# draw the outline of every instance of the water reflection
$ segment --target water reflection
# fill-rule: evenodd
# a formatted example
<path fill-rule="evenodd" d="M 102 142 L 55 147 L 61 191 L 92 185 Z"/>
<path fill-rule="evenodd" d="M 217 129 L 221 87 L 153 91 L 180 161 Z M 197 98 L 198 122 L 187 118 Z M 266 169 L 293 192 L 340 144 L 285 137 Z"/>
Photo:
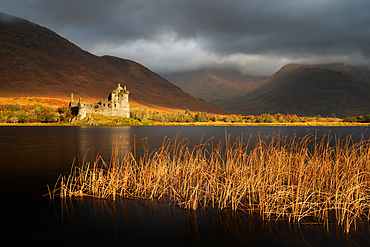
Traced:
<path fill-rule="evenodd" d="M 208 209 L 202 209 L 194 211 L 183 210 L 173 205 L 168 205 L 150 201 L 136 200 L 122 200 L 114 202 L 110 201 L 90 198 L 80 198 L 76 199 L 65 199 L 54 202 L 54 211 L 65 225 L 72 226 L 75 232 L 83 235 L 87 232 L 100 232 L 108 237 L 101 238 L 94 236 L 96 242 L 103 242 L 110 238 L 112 244 L 121 244 L 138 246 L 159 244 L 167 246 L 171 245 L 182 246 L 276 246 L 369 246 L 369 231 L 368 224 L 359 224 L 357 231 L 347 235 L 335 224 L 329 225 L 331 231 L 327 231 L 327 226 L 319 224 L 291 224 L 286 221 L 264 221 L 260 217 L 241 212 L 223 211 Z"/>
<path fill-rule="evenodd" d="M 206 140 L 212 138 L 214 143 L 225 139 L 225 135 L 234 140 L 242 135 L 246 141 L 251 135 L 254 139 L 259 132 L 262 136 L 278 134 L 302 136 L 308 132 L 321 136 L 330 131 L 330 135 L 345 137 L 350 134 L 355 141 L 360 139 L 362 134 L 368 140 L 370 133 L 366 127 L 241 127 L 148 127 L 129 126 L 125 127 L 0 127 L 0 196 L 4 199 L 0 206 L 5 215 L 1 221 L 7 228 L 6 236 L 18 231 L 23 237 L 16 240 L 22 242 L 17 246 L 43 243 L 81 245 L 122 245 L 127 246 L 158 245 L 232 246 L 236 245 L 267 246 L 370 246 L 370 234 L 367 221 L 360 224 L 355 232 L 345 235 L 335 226 L 330 226 L 329 233 L 322 225 L 302 225 L 290 224 L 284 221 L 268 222 L 245 214 L 207 210 L 198 210 L 194 212 L 185 211 L 173 205 L 167 205 L 146 201 L 137 201 L 125 200 L 114 202 L 89 198 L 51 202 L 49 210 L 49 200 L 40 197 L 47 192 L 46 184 L 53 186 L 60 174 L 69 175 L 72 162 L 76 156 L 83 157 L 89 148 L 88 161 L 94 158 L 99 151 L 105 160 L 109 162 L 115 142 L 121 140 L 121 154 L 127 152 L 135 142 L 144 138 L 149 152 L 161 146 L 165 137 L 171 139 L 177 136 L 181 140 L 186 137 L 190 147 L 202 138 Z M 143 146 L 139 141 L 136 151 L 139 156 Z"/>
<path fill-rule="evenodd" d="M 117 146 L 119 146 L 119 151 L 121 155 L 125 155 L 130 149 L 133 144 L 133 135 L 131 126 L 124 126 L 119 128 L 103 127 L 98 128 L 90 127 L 80 127 L 77 129 L 75 139 L 77 143 L 78 147 L 78 155 L 84 155 L 88 150 L 93 157 L 98 153 L 103 156 L 103 158 L 109 160 L 113 150 Z"/>
<path fill-rule="evenodd" d="M 103 157 L 106 162 L 109 162 L 112 152 L 117 145 L 119 146 L 119 157 L 123 157 L 129 151 L 134 152 L 136 157 L 142 156 L 146 150 L 150 153 L 161 147 L 162 143 L 176 139 L 179 141 L 183 140 L 191 147 L 200 142 L 209 142 L 210 147 L 215 146 L 220 142 L 224 142 L 227 138 L 232 143 L 243 138 L 244 143 L 249 142 L 251 149 L 255 140 L 259 137 L 272 137 L 278 134 L 282 137 L 286 136 L 290 137 L 294 136 L 301 137 L 308 134 L 319 139 L 324 136 L 331 136 L 333 143 L 337 137 L 343 139 L 349 135 L 355 142 L 362 138 L 369 139 L 370 133 L 366 127 L 306 127 L 292 126 L 294 127 L 280 126 L 247 127 L 233 126 L 224 127 L 216 126 L 203 126 L 199 127 L 187 126 L 132 126 L 110 127 L 99 127 L 83 126 L 75 128 L 75 133 L 74 142 L 78 146 L 76 155 L 79 155 L 80 163 L 85 154 L 89 161 L 94 159 L 98 153 Z"/>

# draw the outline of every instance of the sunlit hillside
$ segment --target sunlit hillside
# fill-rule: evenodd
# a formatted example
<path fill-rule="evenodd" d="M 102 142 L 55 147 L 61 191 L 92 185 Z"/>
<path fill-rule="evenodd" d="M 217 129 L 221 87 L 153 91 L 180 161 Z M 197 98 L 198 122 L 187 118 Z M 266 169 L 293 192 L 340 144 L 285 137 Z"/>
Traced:
<path fill-rule="evenodd" d="M 109 56 L 98 57 L 83 50 L 52 31 L 46 28 L 22 19 L 1 14 L 0 29 L 0 97 L 5 101 L 12 98 L 27 97 L 26 101 L 20 99 L 23 103 L 37 97 L 58 99 L 53 104 L 59 104 L 58 101 L 68 102 L 73 92 L 76 99 L 81 98 L 85 101 L 95 102 L 107 98 L 110 92 L 117 87 L 118 83 L 125 85 L 130 92 L 131 107 L 145 106 L 154 109 L 162 109 L 168 111 L 174 111 L 190 109 L 192 111 L 202 111 L 219 114 L 226 114 L 230 112 L 218 108 L 191 96 L 139 63 L 132 61 Z M 42 101 L 41 98 L 35 101 Z"/>

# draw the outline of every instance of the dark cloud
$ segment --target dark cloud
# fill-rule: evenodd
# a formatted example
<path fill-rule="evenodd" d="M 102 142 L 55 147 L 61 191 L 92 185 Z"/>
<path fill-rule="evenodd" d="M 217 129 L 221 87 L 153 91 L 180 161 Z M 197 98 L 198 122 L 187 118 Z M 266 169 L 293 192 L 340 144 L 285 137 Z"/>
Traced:
<path fill-rule="evenodd" d="M 270 0 L 115 0 L 63 0 L 14 0 L 0 3 L 1 11 L 24 18 L 50 28 L 90 52 L 111 53 L 125 57 L 124 51 L 137 59 L 145 59 L 145 54 L 140 52 L 146 44 L 160 50 L 148 52 L 154 55 L 168 59 L 175 59 L 176 53 L 184 56 L 184 60 L 191 64 L 191 60 L 186 54 L 194 55 L 197 60 L 194 64 L 212 63 L 212 59 L 218 60 L 231 61 L 230 57 L 237 55 L 242 60 L 244 55 L 250 59 L 254 57 L 268 57 L 281 63 L 287 61 L 329 61 L 340 58 L 348 62 L 367 63 L 370 56 L 370 0 L 288 0 L 284 1 Z M 181 48 L 189 49 L 189 52 L 180 52 Z M 181 57 L 175 60 L 181 67 Z M 147 57 L 146 63 L 150 66 L 150 61 Z M 129 49 L 134 50 L 136 54 L 130 53 Z M 203 59 L 196 55 L 202 53 Z M 156 66 L 161 70 L 157 60 Z"/>

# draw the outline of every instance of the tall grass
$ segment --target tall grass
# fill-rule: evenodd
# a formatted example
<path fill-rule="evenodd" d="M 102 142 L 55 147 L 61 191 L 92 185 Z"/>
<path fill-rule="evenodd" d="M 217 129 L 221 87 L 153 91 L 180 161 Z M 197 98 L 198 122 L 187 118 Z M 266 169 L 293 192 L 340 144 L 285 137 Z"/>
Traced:
<path fill-rule="evenodd" d="M 347 232 L 356 227 L 356 221 L 370 218 L 370 144 L 367 139 L 354 143 L 350 136 L 343 139 L 325 136 L 319 139 L 311 135 L 301 137 L 284 137 L 278 134 L 271 137 L 258 137 L 256 141 L 240 139 L 231 144 L 230 140 L 214 143 L 212 139 L 205 142 L 200 141 L 192 147 L 184 140 L 173 139 L 164 141 L 161 147 L 150 154 L 146 151 L 143 156 L 137 158 L 133 151 L 119 158 L 119 144 L 114 148 L 109 165 L 99 155 L 90 163 L 84 158 L 81 166 L 72 166 L 70 176 L 59 178 L 55 189 L 52 193 L 53 199 L 57 192 L 62 197 L 90 196 L 115 200 L 119 198 L 131 198 L 157 200 L 176 204 L 185 209 L 194 210 L 200 207 L 209 207 L 242 211 L 259 214 L 263 219 L 271 220 L 286 219 L 292 222 L 299 222 L 310 220 L 318 221 L 328 225 L 334 220 Z"/>

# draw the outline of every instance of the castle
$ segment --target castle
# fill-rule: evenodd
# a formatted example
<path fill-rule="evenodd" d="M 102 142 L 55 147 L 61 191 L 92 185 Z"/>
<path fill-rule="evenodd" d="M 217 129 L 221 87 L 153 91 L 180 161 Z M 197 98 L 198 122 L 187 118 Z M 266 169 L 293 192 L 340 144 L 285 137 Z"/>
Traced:
<path fill-rule="evenodd" d="M 78 103 L 74 102 L 73 93 L 71 95 L 71 101 L 68 106 L 71 108 L 72 112 L 77 118 L 77 120 L 81 120 L 87 117 L 87 113 L 93 113 L 102 115 L 107 116 L 116 116 L 128 118 L 130 117 L 130 111 L 129 106 L 130 108 L 129 99 L 129 92 L 124 85 L 123 89 L 118 83 L 118 87 L 110 93 L 107 100 L 103 100 L 95 104 L 86 102 L 82 102 L 80 98 Z"/>

